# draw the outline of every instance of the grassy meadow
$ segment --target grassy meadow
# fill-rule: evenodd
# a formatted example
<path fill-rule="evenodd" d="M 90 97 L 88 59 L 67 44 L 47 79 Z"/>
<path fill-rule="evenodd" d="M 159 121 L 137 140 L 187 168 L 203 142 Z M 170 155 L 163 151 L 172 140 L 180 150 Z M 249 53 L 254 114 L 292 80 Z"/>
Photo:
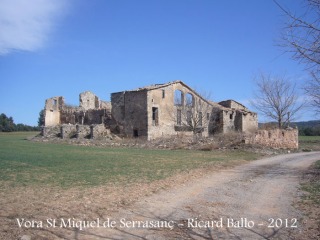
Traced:
<path fill-rule="evenodd" d="M 314 204 L 316 204 L 319 208 L 320 206 L 320 160 L 313 164 L 311 168 L 312 170 L 308 173 L 310 176 L 307 182 L 302 185 L 302 190 L 303 190 L 309 193 L 309 194 L 304 196 L 305 199 L 308 200 L 312 200 Z"/>
<path fill-rule="evenodd" d="M 307 150 L 320 151 L 320 136 L 299 136 L 299 148 L 305 150 Z"/>
<path fill-rule="evenodd" d="M 202 151 L 180 150 L 153 150 L 147 149 L 80 146 L 64 144 L 36 142 L 25 140 L 37 133 L 19 132 L 13 133 L 0 133 L 0 186 L 9 186 L 13 187 L 45 185 L 46 186 L 56 186 L 65 188 L 82 186 L 97 186 L 109 183 L 114 183 L 129 184 L 132 182 L 149 182 L 167 177 L 196 168 L 205 168 L 218 166 L 232 164 L 236 161 L 245 160 L 253 160 L 259 157 L 257 154 L 245 152 L 239 150 L 231 151 L 216 151 L 212 152 Z"/>

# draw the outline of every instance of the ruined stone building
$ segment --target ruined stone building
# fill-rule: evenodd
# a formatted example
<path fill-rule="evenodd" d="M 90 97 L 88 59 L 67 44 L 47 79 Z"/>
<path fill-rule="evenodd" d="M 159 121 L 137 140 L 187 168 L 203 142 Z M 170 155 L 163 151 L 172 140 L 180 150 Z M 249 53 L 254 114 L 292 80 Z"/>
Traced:
<path fill-rule="evenodd" d="M 42 130 L 42 134 L 45 136 L 59 136 L 63 138 L 80 137 L 93 137 L 94 130 L 99 129 L 100 132 L 107 132 L 106 123 L 111 120 L 111 106 L 110 102 L 106 102 L 101 100 L 95 95 L 92 93 L 87 91 L 80 94 L 79 99 L 80 102 L 79 107 L 70 106 L 66 104 L 64 98 L 60 96 L 47 99 L 45 103 L 45 125 Z"/>
<path fill-rule="evenodd" d="M 258 127 L 257 114 L 248 110 L 245 106 L 233 100 L 229 100 L 217 103 L 209 101 L 204 98 L 191 88 L 181 81 L 175 81 L 164 84 L 158 84 L 133 90 L 114 93 L 111 94 L 111 103 L 102 101 L 91 92 L 85 92 L 80 94 L 80 103 L 79 107 L 73 107 L 65 105 L 63 97 L 54 97 L 46 100 L 45 109 L 45 125 L 43 129 L 43 135 L 58 134 L 61 138 L 70 137 L 89 137 L 94 138 L 111 132 L 126 137 L 140 137 L 150 140 L 169 136 L 198 134 L 205 137 L 220 133 L 227 133 L 231 131 L 248 132 L 255 131 Z"/>

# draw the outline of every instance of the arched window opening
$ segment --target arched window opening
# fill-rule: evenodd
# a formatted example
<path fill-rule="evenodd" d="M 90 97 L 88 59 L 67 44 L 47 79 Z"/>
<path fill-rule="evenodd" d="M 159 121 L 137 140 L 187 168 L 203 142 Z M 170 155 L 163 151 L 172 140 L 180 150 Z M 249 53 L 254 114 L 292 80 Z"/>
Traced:
<path fill-rule="evenodd" d="M 174 105 L 178 106 L 182 106 L 184 102 L 184 96 L 183 92 L 179 90 L 175 90 L 174 95 Z"/>
<path fill-rule="evenodd" d="M 187 93 L 186 96 L 186 106 L 193 107 L 194 107 L 194 97 L 191 93 Z"/>

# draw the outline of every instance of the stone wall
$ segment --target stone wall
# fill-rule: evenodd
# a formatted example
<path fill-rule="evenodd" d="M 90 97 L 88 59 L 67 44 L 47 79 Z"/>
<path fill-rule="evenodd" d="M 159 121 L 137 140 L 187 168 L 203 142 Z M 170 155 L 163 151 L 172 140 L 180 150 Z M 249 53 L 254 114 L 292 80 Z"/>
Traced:
<path fill-rule="evenodd" d="M 237 124 L 236 126 L 235 122 L 239 121 L 239 114 L 238 117 L 236 111 L 230 110 L 223 110 L 221 114 L 220 115 L 222 119 L 222 127 L 221 132 L 223 133 L 227 133 L 232 132 L 237 130 L 239 129 L 236 129 Z"/>
<path fill-rule="evenodd" d="M 64 105 L 64 98 L 62 97 L 54 97 L 46 100 L 45 105 L 45 126 L 54 126 L 60 124 L 60 111 Z"/>
<path fill-rule="evenodd" d="M 76 138 L 91 138 L 90 131 L 90 126 L 86 125 L 76 125 Z"/>
<path fill-rule="evenodd" d="M 255 132 L 255 133 L 251 135 L 246 137 L 245 142 L 246 144 L 259 145 L 260 145 L 273 148 L 296 149 L 298 148 L 298 129 L 274 129 L 270 130 L 259 130 Z"/>
<path fill-rule="evenodd" d="M 88 92 L 81 93 L 79 97 L 80 99 L 80 107 L 72 106 L 65 104 L 63 97 L 55 97 L 47 99 L 45 105 L 45 126 L 52 126 L 64 124 L 79 124 L 84 125 L 99 124 L 106 123 L 111 117 L 111 103 L 99 100 L 97 96 L 92 93 L 87 91 Z"/>
<path fill-rule="evenodd" d="M 41 131 L 41 135 L 48 138 L 54 138 L 59 137 L 63 139 L 78 138 L 86 138 L 95 139 L 109 135 L 110 135 L 110 129 L 107 129 L 104 124 L 88 125 L 82 125 L 76 124 L 78 125 L 68 124 L 61 124 L 63 125 L 52 126 L 42 127 Z"/>
<path fill-rule="evenodd" d="M 80 107 L 81 107 L 86 110 L 91 109 L 95 109 L 100 107 L 100 101 L 98 97 L 96 95 L 89 91 L 85 91 L 87 92 L 80 93 L 79 97 Z"/>
<path fill-rule="evenodd" d="M 148 139 L 150 140 L 162 137 L 177 136 L 182 134 L 186 136 L 193 136 L 192 128 L 188 127 L 187 121 L 188 117 L 187 116 L 189 111 L 193 122 L 193 126 L 198 125 L 199 129 L 203 128 L 201 135 L 206 138 L 209 134 L 209 130 L 208 126 L 210 121 L 213 107 L 205 101 L 195 92 L 180 82 L 176 82 L 161 88 L 156 88 L 148 91 Z M 195 122 L 200 121 L 199 113 L 201 112 L 202 116 L 202 126 L 194 123 Z"/>
<path fill-rule="evenodd" d="M 67 124 L 63 124 L 65 125 L 61 125 L 60 130 L 60 137 L 63 139 L 73 138 L 76 137 L 76 127 L 75 125 Z"/>
<path fill-rule="evenodd" d="M 111 106 L 112 104 L 111 110 L 111 114 L 112 116 L 119 125 L 124 125 L 125 109 L 125 92 L 120 92 L 116 93 L 112 93 L 111 96 Z"/>
<path fill-rule="evenodd" d="M 227 101 L 223 101 L 219 102 L 220 105 L 225 107 L 234 109 L 243 110 L 247 111 L 248 109 L 244 106 L 241 104 L 233 100 L 225 100 Z"/>
<path fill-rule="evenodd" d="M 107 119 L 111 118 L 111 114 L 109 110 L 105 109 L 90 109 L 85 111 L 80 108 L 73 108 L 75 109 L 69 108 L 64 108 L 64 109 L 60 111 L 60 123 L 63 124 L 79 124 L 83 125 L 100 124 L 104 123 Z"/>
<path fill-rule="evenodd" d="M 60 126 L 56 125 L 58 126 L 42 126 L 41 129 L 41 135 L 47 137 L 52 138 L 56 137 L 60 137 L 60 133 L 61 131 Z"/>
<path fill-rule="evenodd" d="M 241 131 L 244 132 L 255 132 L 258 128 L 258 118 L 256 113 L 250 112 L 242 112 L 241 115 L 241 127 L 242 125 Z"/>
<path fill-rule="evenodd" d="M 91 139 L 95 139 L 106 136 L 110 134 L 110 130 L 106 128 L 104 124 L 98 124 L 96 125 L 91 125 L 90 128 L 90 137 Z"/>
<path fill-rule="evenodd" d="M 223 126 L 221 130 L 221 133 L 226 133 L 235 131 L 240 132 L 253 132 L 257 130 L 258 128 L 257 114 L 252 112 L 249 112 L 241 110 L 236 110 L 232 109 L 234 110 L 223 110 L 221 116 L 222 119 L 223 117 L 222 124 Z"/>
<path fill-rule="evenodd" d="M 147 107 L 147 91 L 130 91 L 128 92 L 113 93 L 111 96 L 112 108 L 112 116 L 115 120 L 119 126 L 120 133 L 128 137 L 147 137 L 148 128 Z"/>

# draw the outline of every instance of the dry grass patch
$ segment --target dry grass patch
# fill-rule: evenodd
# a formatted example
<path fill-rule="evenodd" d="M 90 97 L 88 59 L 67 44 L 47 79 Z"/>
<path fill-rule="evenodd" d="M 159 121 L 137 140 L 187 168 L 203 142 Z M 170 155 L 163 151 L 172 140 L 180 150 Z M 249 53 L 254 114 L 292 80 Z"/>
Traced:
<path fill-rule="evenodd" d="M 195 179 L 205 174 L 223 168 L 230 167 L 259 158 L 260 155 L 237 150 L 233 151 L 223 151 L 161 150 L 123 148 L 78 146 L 27 141 L 26 137 L 31 133 L 15 133 L 11 134 L 0 134 L 0 239 L 17 239 L 23 235 L 38 236 L 37 239 L 57 239 L 61 234 L 73 236 L 70 229 L 34 229 L 18 228 L 17 218 L 44 220 L 51 218 L 73 218 L 85 219 L 104 218 L 121 208 L 129 206 L 134 202 L 143 197 L 168 188 L 174 187 Z"/>

